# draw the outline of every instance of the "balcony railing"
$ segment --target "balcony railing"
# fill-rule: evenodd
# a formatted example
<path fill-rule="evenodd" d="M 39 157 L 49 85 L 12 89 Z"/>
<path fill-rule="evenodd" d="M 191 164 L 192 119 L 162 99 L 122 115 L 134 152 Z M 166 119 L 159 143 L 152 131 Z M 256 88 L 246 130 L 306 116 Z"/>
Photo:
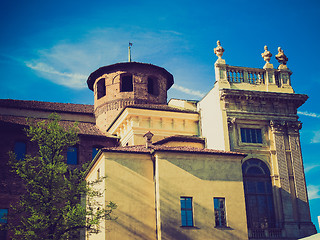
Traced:
<path fill-rule="evenodd" d="M 282 229 L 280 228 L 261 229 L 254 229 L 250 228 L 248 232 L 249 232 L 249 239 L 281 239 L 282 237 Z"/>
<path fill-rule="evenodd" d="M 231 66 L 227 66 L 226 70 L 227 72 L 227 80 L 231 83 L 241 83 L 260 84 L 265 84 L 265 70 L 263 69 L 253 68 L 239 67 Z"/>

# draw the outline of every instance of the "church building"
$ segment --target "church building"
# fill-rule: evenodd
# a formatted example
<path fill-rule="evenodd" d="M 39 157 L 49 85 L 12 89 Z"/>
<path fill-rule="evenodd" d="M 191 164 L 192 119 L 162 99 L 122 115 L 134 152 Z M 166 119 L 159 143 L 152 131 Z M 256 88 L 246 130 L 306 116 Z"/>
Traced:
<path fill-rule="evenodd" d="M 79 121 L 79 144 L 66 152 L 67 163 L 76 166 L 85 162 L 91 162 L 86 179 L 89 183 L 102 176 L 106 177 L 98 186 L 103 192 L 103 196 L 95 199 L 104 205 L 111 201 L 119 205 L 114 214 L 118 220 L 101 222 L 99 234 L 85 234 L 81 236 L 87 240 L 126 239 L 153 240 L 246 239 L 297 239 L 315 234 L 316 230 L 311 220 L 300 143 L 299 131 L 301 127 L 296 111 L 309 96 L 295 93 L 291 86 L 291 72 L 286 64 L 288 59 L 280 47 L 276 56 L 280 66 L 274 68 L 270 61 L 272 55 L 266 47 L 262 56 L 266 62 L 263 68 L 229 66 L 223 58 L 224 50 L 218 41 L 214 51 L 218 58 L 215 64 L 215 84 L 201 101 L 172 99 L 167 103 L 167 92 L 174 83 L 174 78 L 166 69 L 150 64 L 129 61 L 102 67 L 90 74 L 87 81 L 88 87 L 94 94 L 94 105 L 68 104 L 4 99 L 0 101 L 0 212 L 10 213 L 10 205 L 19 195 L 21 187 L 16 179 L 10 175 L 6 163 L 8 159 L 6 152 L 14 150 L 18 157 L 35 151 L 35 147 L 27 139 L 22 130 L 26 125 L 26 117 L 46 119 L 50 113 L 57 112 L 62 118 L 61 124 L 68 126 Z M 4 236 L 8 233 L 0 232 Z"/>

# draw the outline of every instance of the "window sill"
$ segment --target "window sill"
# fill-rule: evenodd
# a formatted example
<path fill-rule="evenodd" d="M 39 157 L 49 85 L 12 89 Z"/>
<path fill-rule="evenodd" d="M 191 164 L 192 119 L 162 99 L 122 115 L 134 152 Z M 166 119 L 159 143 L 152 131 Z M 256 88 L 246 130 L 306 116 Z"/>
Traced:
<path fill-rule="evenodd" d="M 187 229 L 201 229 L 199 227 L 193 226 L 180 226 L 180 228 Z"/>
<path fill-rule="evenodd" d="M 221 230 L 233 230 L 233 228 L 226 226 L 215 226 L 214 228 Z"/>

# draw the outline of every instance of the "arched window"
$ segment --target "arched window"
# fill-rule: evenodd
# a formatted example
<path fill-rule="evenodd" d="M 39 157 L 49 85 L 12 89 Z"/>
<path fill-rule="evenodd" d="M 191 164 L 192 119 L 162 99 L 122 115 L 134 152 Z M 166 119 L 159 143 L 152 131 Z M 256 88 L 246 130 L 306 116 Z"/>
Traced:
<path fill-rule="evenodd" d="M 106 95 L 106 89 L 105 82 L 105 78 L 103 78 L 99 80 L 97 84 L 97 99 L 99 99 L 104 96 Z"/>
<path fill-rule="evenodd" d="M 132 75 L 121 75 L 120 91 L 123 92 L 132 92 L 133 90 L 133 79 Z"/>
<path fill-rule="evenodd" d="M 250 229 L 266 229 L 275 227 L 275 217 L 273 200 L 271 179 L 270 176 L 270 171 L 265 163 L 258 159 L 251 159 L 244 162 L 242 166 L 244 188 L 245 194 L 246 207 L 248 227 Z"/>

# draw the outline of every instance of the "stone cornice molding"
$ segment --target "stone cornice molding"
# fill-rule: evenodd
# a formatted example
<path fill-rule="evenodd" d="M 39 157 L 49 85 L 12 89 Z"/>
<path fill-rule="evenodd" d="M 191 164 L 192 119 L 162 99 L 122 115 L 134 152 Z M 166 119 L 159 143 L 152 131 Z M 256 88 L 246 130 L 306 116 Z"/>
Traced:
<path fill-rule="evenodd" d="M 300 129 L 302 128 L 302 123 L 299 121 L 287 121 L 287 125 L 288 133 L 294 134 L 298 134 Z"/>
<path fill-rule="evenodd" d="M 271 120 L 270 123 L 271 130 L 275 133 L 282 133 L 286 131 L 287 129 L 288 133 L 298 134 L 300 129 L 301 129 L 302 125 L 303 124 L 299 121 L 291 121 L 275 120 Z"/>
<path fill-rule="evenodd" d="M 253 91 L 233 89 L 220 89 L 220 99 L 223 103 L 224 109 L 228 111 L 233 111 L 251 113 L 251 112 L 258 113 L 268 114 L 297 115 L 297 109 L 308 99 L 307 95 L 300 94 L 286 93 L 281 93 L 258 91 Z"/>
<path fill-rule="evenodd" d="M 294 102 L 298 108 L 299 107 L 308 99 L 308 96 L 304 94 L 284 93 L 273 92 L 255 91 L 242 90 L 234 89 L 221 89 L 220 92 L 220 99 L 226 101 L 224 100 L 231 99 L 244 100 L 265 101 L 269 102 L 267 101 L 273 102 L 275 101 Z"/>

